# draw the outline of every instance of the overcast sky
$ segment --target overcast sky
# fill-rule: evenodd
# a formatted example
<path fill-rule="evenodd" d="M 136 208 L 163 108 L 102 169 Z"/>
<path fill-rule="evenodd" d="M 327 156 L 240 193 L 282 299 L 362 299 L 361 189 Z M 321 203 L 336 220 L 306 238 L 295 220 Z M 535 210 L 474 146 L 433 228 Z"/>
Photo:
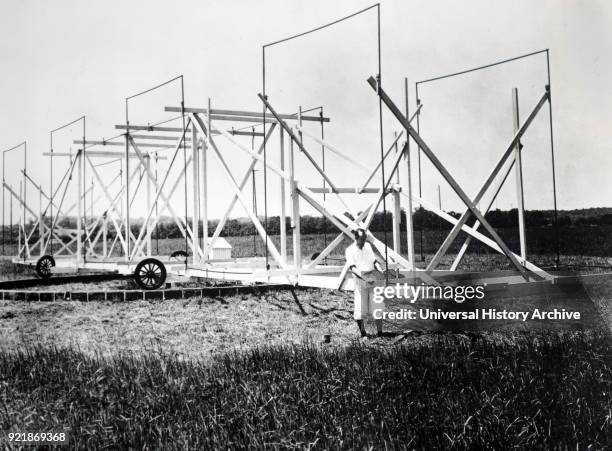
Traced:
<path fill-rule="evenodd" d="M 6 149 L 26 139 L 28 144 L 28 172 L 45 187 L 49 186 L 48 150 L 49 130 L 86 114 L 88 140 L 117 135 L 114 125 L 124 121 L 124 98 L 183 73 L 187 106 L 205 107 L 210 96 L 213 108 L 261 110 L 257 95 L 262 89 L 262 45 L 334 20 L 373 4 L 367 1 L 129 1 L 55 1 L 9 0 L 2 2 L 0 18 L 0 119 L 1 148 Z M 383 86 L 399 106 L 404 107 L 404 76 L 409 80 L 411 109 L 415 109 L 414 82 L 546 48 L 550 48 L 550 59 L 559 209 L 611 206 L 612 141 L 609 131 L 612 115 L 612 62 L 612 3 L 604 1 L 386 1 L 381 4 Z M 267 91 L 271 104 L 284 113 L 322 105 L 331 121 L 325 128 L 326 139 L 365 164 L 374 166 L 380 157 L 377 98 L 365 80 L 377 72 L 375 8 L 344 23 L 309 36 L 273 47 L 266 51 Z M 474 195 L 505 148 L 513 133 L 511 88 L 518 87 L 521 116 L 525 117 L 543 93 L 546 82 L 546 56 L 539 55 L 500 67 L 420 86 L 422 136 L 470 196 Z M 524 139 L 524 167 L 526 206 L 530 209 L 552 208 L 552 192 L 548 108 L 543 108 Z M 152 123 L 172 117 L 163 106 L 179 104 L 180 86 L 176 83 L 129 104 L 131 123 Z M 444 209 L 461 210 L 461 203 L 426 161 L 422 162 L 422 197 L 437 202 L 439 184 Z M 210 216 L 220 217 L 230 188 L 216 162 L 211 162 L 210 186 Z M 340 186 L 359 186 L 367 175 L 328 154 L 327 163 L 330 177 Z M 249 162 L 241 152 L 219 138 L 218 144 L 239 178 Z M 56 135 L 54 150 L 66 152 L 81 133 L 77 126 Z M 18 188 L 21 156 L 12 151 L 6 164 L 7 182 Z M 278 214 L 278 180 L 268 171 L 268 214 Z M 513 176 L 495 206 L 503 209 L 517 206 Z M 383 131 L 385 146 L 401 128 L 385 110 Z M 321 181 L 299 156 L 300 179 L 319 187 Z M 278 136 L 268 148 L 269 160 L 278 162 Z M 257 175 L 260 214 L 264 208 L 262 172 Z M 117 164 L 98 169 L 107 181 L 118 168 Z M 179 212 L 183 212 L 183 185 L 173 200 Z M 321 148 L 306 138 L 305 145 L 320 160 Z M 136 202 L 135 215 L 144 215 L 143 202 Z M 320 134 L 318 124 L 308 124 L 310 132 Z M 59 174 L 67 165 L 57 160 L 56 169 Z M 417 190 L 418 178 L 413 166 L 413 187 Z M 401 182 L 406 183 L 406 168 L 402 165 Z M 238 207 L 232 216 L 245 216 Z M 241 141 L 251 147 L 249 137 Z M 378 176 L 372 186 L 381 185 Z"/>

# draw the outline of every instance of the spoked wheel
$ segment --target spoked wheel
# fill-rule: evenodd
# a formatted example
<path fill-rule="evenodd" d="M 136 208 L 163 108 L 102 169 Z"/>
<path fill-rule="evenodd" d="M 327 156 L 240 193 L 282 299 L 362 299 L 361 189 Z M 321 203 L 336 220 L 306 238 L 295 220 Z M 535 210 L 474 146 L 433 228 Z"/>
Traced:
<path fill-rule="evenodd" d="M 184 250 L 178 250 L 171 253 L 170 258 L 175 259 L 181 261 L 183 261 L 187 259 L 188 255 Z"/>
<path fill-rule="evenodd" d="M 137 284 L 143 289 L 148 290 L 152 290 L 160 288 L 164 283 L 167 275 L 165 266 L 159 260 L 152 258 L 148 258 L 143 260 L 137 265 L 134 273 Z"/>
<path fill-rule="evenodd" d="M 45 255 L 40 257 L 36 265 L 36 272 L 39 277 L 43 279 L 47 279 L 51 277 L 52 273 L 52 268 L 55 267 L 55 262 L 54 258 L 50 255 Z"/>

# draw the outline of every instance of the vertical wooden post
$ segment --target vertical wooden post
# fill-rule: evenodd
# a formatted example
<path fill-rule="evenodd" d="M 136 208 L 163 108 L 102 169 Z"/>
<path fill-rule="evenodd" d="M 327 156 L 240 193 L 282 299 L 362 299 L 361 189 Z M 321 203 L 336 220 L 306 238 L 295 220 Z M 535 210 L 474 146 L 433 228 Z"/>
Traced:
<path fill-rule="evenodd" d="M 207 160 L 207 152 L 211 147 L 211 135 L 212 131 L 211 124 L 211 101 L 208 97 L 207 109 L 207 133 L 205 142 L 203 142 L 203 147 L 202 151 L 203 157 L 202 161 L 203 165 L 202 172 L 203 170 L 203 190 L 202 194 L 203 198 L 203 216 L 204 238 L 205 239 L 204 248 L 207 249 L 207 254 L 203 257 L 208 261 L 212 249 L 208 249 L 208 206 L 207 204 L 208 200 L 207 196 L 208 192 L 207 185 L 207 177 L 208 173 Z"/>
<path fill-rule="evenodd" d="M 150 257 L 152 253 L 151 238 L 152 231 L 150 225 L 150 218 L 145 225 L 146 229 L 146 255 Z M 151 194 L 152 183 L 150 177 L 147 176 L 146 191 L 146 205 L 147 211 L 150 211 L 151 205 Z M 146 164 L 147 175 L 150 171 L 151 165 L 151 159 L 150 155 L 147 155 L 145 160 Z"/>
<path fill-rule="evenodd" d="M 281 256 L 284 264 L 287 264 L 287 249 L 286 218 L 286 182 L 283 177 L 279 177 L 280 181 L 280 199 L 281 203 L 280 208 L 280 226 Z M 280 167 L 283 172 L 285 168 L 284 130 L 280 126 Z"/>
<path fill-rule="evenodd" d="M 159 228 L 158 226 L 159 222 L 157 218 L 159 214 L 158 209 L 158 200 L 156 195 L 155 202 L 155 215 L 156 219 L 155 221 L 156 243 L 156 254 L 159 255 Z M 157 187 L 158 181 L 158 173 L 159 163 L 158 152 L 155 152 L 155 163 L 154 161 L 155 166 L 154 175 L 154 186 Z"/>
<path fill-rule="evenodd" d="M 291 221 L 293 244 L 293 252 L 294 264 L 297 274 L 300 274 L 301 264 L 301 248 L 300 241 L 301 235 L 299 205 L 299 196 L 297 190 L 297 185 L 295 179 L 295 168 L 293 140 L 290 140 L 289 164 L 290 178 L 290 195 L 292 211 L 291 212 Z"/>
<path fill-rule="evenodd" d="M 193 190 L 193 202 L 192 225 L 192 229 L 193 233 L 192 238 L 192 255 L 194 265 L 199 259 L 199 254 L 198 250 L 200 234 L 199 233 L 199 221 L 200 217 L 199 212 L 199 192 L 197 188 L 199 177 L 199 169 L 198 148 L 197 133 L 195 123 L 190 126 L 192 131 L 191 136 L 192 158 L 193 177 L 192 181 L 194 189 Z"/>
<path fill-rule="evenodd" d="M 407 139 L 407 150 L 406 154 L 407 172 L 407 183 L 408 194 L 407 198 L 406 219 L 407 245 L 408 259 L 413 269 L 414 269 L 414 235 L 412 209 L 412 188 L 411 183 L 412 179 L 411 172 L 410 137 L 408 134 Z M 405 85 L 406 117 L 410 117 L 409 113 L 408 90 L 408 79 L 405 77 Z"/>
<path fill-rule="evenodd" d="M 39 256 L 43 256 L 45 236 L 44 231 L 43 217 L 42 210 L 42 189 L 39 185 L 39 247 L 40 249 Z"/>
<path fill-rule="evenodd" d="M 108 240 L 107 233 L 107 217 L 105 212 L 104 214 L 102 223 L 103 239 L 102 246 L 103 258 L 107 258 L 108 257 L 107 252 L 107 238 Z"/>
<path fill-rule="evenodd" d="M 13 197 L 12 192 L 9 198 L 9 202 L 10 206 L 9 205 L 10 210 L 9 219 L 9 224 L 10 230 L 9 241 L 12 246 L 13 242 Z M 4 188 L 4 184 L 3 182 L 3 186 Z"/>
<path fill-rule="evenodd" d="M 26 174 L 27 170 L 27 143 L 24 142 L 25 147 L 24 148 L 24 159 L 23 182 L 22 204 L 23 212 L 23 223 L 24 245 L 27 250 L 27 256 L 30 257 L 29 244 L 27 241 L 26 224 L 26 210 L 27 188 Z"/>
<path fill-rule="evenodd" d="M 83 212 L 82 208 L 83 204 L 82 182 L 83 176 L 83 149 L 79 149 L 76 158 L 78 159 L 77 186 L 77 226 L 77 263 L 81 257 L 82 259 L 82 242 L 81 238 L 82 232 L 82 222 Z"/>
<path fill-rule="evenodd" d="M 17 248 L 18 250 L 21 246 L 22 227 L 23 219 L 23 215 L 20 215 L 18 231 L 18 244 Z M 22 189 L 22 183 L 20 180 L 19 192 L 19 196 L 22 201 L 22 194 L 23 196 Z M 26 248 L 25 243 L 25 239 L 24 241 L 24 245 L 22 249 L 23 254 L 23 258 L 25 261 L 25 255 L 26 257 L 25 250 Z M 24 235 L 25 237 L 25 232 Z"/>
<path fill-rule="evenodd" d="M 293 244 L 294 248 L 294 261 L 298 276 L 301 272 L 302 263 L 301 244 L 301 224 L 299 206 L 300 198 L 297 189 L 297 183 L 295 180 L 295 156 L 293 153 L 293 144 L 292 142 L 291 176 L 294 187 L 293 192 L 294 194 L 293 205 L 294 235 L 293 233 L 294 240 Z M 298 109 L 298 123 L 301 129 L 303 124 L 302 117 L 302 106 L 300 105 Z M 300 144 L 302 144 L 303 136 L 302 132 L 299 130 L 299 136 Z"/>
<path fill-rule="evenodd" d="M 400 232 L 401 218 L 400 197 L 400 193 L 394 189 L 392 193 L 392 199 L 393 203 L 392 208 L 392 225 L 393 247 L 394 251 L 401 254 L 401 236 Z M 396 173 L 396 181 L 399 185 L 399 170 Z M 398 151 L 397 140 L 394 145 L 395 149 L 395 155 Z M 396 137 L 398 132 L 395 132 Z"/>
<path fill-rule="evenodd" d="M 2 155 L 3 156 L 2 163 L 2 256 L 6 255 L 5 248 L 5 179 L 4 172 L 5 166 L 4 151 Z"/>
<path fill-rule="evenodd" d="M 398 190 L 394 189 L 392 193 L 393 205 L 392 215 L 393 217 L 393 223 L 392 227 L 393 233 L 393 243 L 394 251 L 401 254 L 401 232 L 400 234 L 401 219 L 400 194 Z"/>
<path fill-rule="evenodd" d="M 125 203 L 123 199 L 119 202 L 120 208 L 120 219 L 118 223 L 119 227 L 121 228 L 123 225 L 124 220 L 124 216 L 123 212 Z M 124 160 L 120 159 L 120 187 L 124 186 L 123 183 L 123 161 Z M 120 253 L 121 256 L 124 249 L 124 248 L 122 243 L 121 242 L 119 247 Z M 122 229 L 117 229 L 119 230 L 116 230 L 116 235 L 122 233 Z M 115 237 L 115 241 L 119 238 Z M 112 248 L 111 246 L 111 250 L 112 252 Z"/>
<path fill-rule="evenodd" d="M 207 186 L 207 145 L 205 140 L 201 140 L 201 167 L 200 171 L 201 183 L 201 205 L 202 227 L 203 245 L 203 249 L 206 249 L 209 233 L 208 229 Z M 208 256 L 204 254 L 204 259 L 207 260 Z"/>
<path fill-rule="evenodd" d="M 514 151 L 515 163 L 516 184 L 517 196 L 518 223 L 519 227 L 520 253 L 523 260 L 525 260 L 527 256 L 525 225 L 524 200 L 523 179 L 522 171 L 521 146 L 520 141 L 518 141 Z M 518 88 L 513 88 L 512 93 L 514 132 L 515 134 L 520 126 L 520 122 L 518 96 Z"/>
<path fill-rule="evenodd" d="M 131 245 L 130 240 L 130 180 L 129 157 L 129 123 L 126 131 L 125 138 L 126 143 L 125 148 L 125 175 L 126 173 L 125 182 L 125 200 L 124 198 L 125 206 L 125 241 L 126 245 L 125 262 L 130 260 Z"/>

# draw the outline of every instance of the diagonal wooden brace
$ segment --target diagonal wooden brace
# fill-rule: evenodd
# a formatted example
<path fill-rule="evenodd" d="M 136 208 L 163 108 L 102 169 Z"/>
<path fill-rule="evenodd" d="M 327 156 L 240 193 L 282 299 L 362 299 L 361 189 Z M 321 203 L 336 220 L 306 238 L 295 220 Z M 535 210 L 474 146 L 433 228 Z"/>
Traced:
<path fill-rule="evenodd" d="M 529 281 L 529 276 L 525 268 L 521 265 L 501 238 L 476 207 L 476 203 L 471 200 L 437 157 L 412 126 L 403 114 L 378 84 L 374 78 L 370 77 L 368 82 L 372 88 L 414 140 L 451 187 L 469 209 L 464 213 L 434 257 L 427 269 L 429 271 L 435 269 L 441 257 L 450 246 L 471 214 L 475 216 L 485 228 L 525 279 Z M 501 167 L 513 150 L 516 144 L 548 97 L 546 92 L 528 119 L 517 132 L 509 147 L 494 170 L 485 183 L 479 197 L 481 198 Z"/>
<path fill-rule="evenodd" d="M 211 239 L 204 245 L 204 255 L 208 255 L 209 250 L 213 247 L 227 221 L 228 218 L 236 203 L 239 199 L 237 194 L 234 194 L 233 198 L 226 208 L 223 216 L 217 225 L 217 226 Z M 252 174 L 252 171 L 256 165 L 258 160 L 253 157 L 251 163 L 241 180 L 238 186 L 241 191 L 243 190 Z M 198 113 L 192 113 L 191 116 L 195 127 L 199 129 L 202 134 L 207 135 L 207 128 L 202 120 L 198 115 Z M 272 124 L 258 150 L 257 153 L 259 156 L 263 152 L 264 146 L 274 131 L 276 124 Z"/>
<path fill-rule="evenodd" d="M 288 133 L 289 137 L 293 140 L 315 168 L 329 185 L 333 192 L 336 192 L 336 188 L 335 185 L 305 148 L 302 143 L 300 139 L 294 134 L 292 129 L 280 117 L 262 94 L 257 94 L 267 108 L 277 120 L 280 126 Z"/>

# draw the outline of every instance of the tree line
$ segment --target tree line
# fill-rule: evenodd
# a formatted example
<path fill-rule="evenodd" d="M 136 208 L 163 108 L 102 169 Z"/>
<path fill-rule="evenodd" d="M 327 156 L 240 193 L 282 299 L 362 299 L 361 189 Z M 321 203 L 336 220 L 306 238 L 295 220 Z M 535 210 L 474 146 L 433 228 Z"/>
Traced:
<path fill-rule="evenodd" d="M 612 209 L 603 209 L 570 210 L 558 212 L 558 226 L 593 226 L 612 225 Z M 425 209 L 419 208 L 413 212 L 413 222 L 415 230 L 450 230 L 451 224 Z M 334 233 L 338 230 L 329 219 L 318 216 L 305 215 L 300 218 L 300 223 L 302 234 L 315 234 Z M 248 218 L 229 218 L 222 230 L 221 236 L 249 236 L 257 233 L 254 226 Z M 485 216 L 494 228 L 513 228 L 518 227 L 518 214 L 516 209 L 510 210 L 491 210 Z M 534 210 L 525 212 L 525 222 L 527 227 L 551 227 L 554 223 L 554 212 L 550 210 Z M 176 222 L 169 217 L 162 217 L 153 231 L 153 238 L 180 238 L 182 235 Z M 392 229 L 392 213 L 377 212 L 374 216 L 370 228 L 371 232 L 380 232 Z M 266 218 L 258 217 L 270 235 L 276 235 L 280 233 L 280 219 L 277 215 Z M 76 229 L 76 217 L 66 217 L 59 221 L 59 226 L 69 229 Z M 143 220 L 134 219 L 131 225 L 133 233 L 137 235 L 142 225 Z M 211 219 L 207 224 L 211 235 L 220 221 Z M 405 231 L 406 223 L 405 210 L 401 210 L 400 228 Z M 5 226 L 4 234 L 6 240 L 10 240 L 11 232 L 9 226 Z M 18 228 L 14 224 L 12 232 L 13 240 L 17 239 Z M 115 233 L 114 228 L 109 226 L 108 237 L 114 239 Z M 291 229 L 290 219 L 288 216 L 285 220 L 287 231 Z M 461 214 L 454 212 L 446 212 L 451 216 L 459 218 Z M 32 238 L 37 238 L 37 231 L 33 232 Z M 28 229 L 34 225 L 34 221 L 30 221 Z M 50 225 L 50 219 L 45 222 Z"/>

